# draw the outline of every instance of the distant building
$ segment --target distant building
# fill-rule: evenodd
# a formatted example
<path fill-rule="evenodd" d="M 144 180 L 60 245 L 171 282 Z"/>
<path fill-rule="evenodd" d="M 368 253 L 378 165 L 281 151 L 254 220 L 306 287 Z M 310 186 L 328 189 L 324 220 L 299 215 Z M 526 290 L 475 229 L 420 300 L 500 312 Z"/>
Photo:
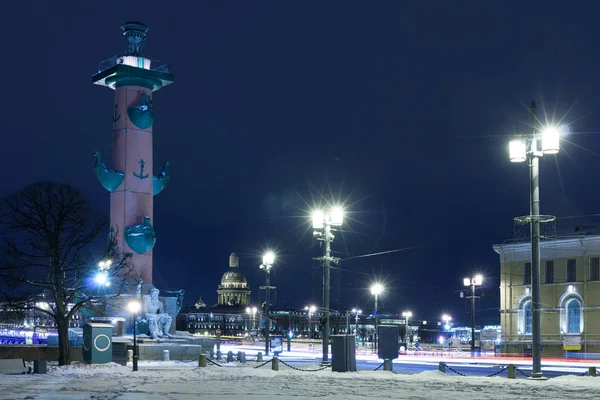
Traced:
<path fill-rule="evenodd" d="M 218 306 L 238 306 L 236 307 L 247 306 L 250 304 L 250 296 L 251 292 L 248 286 L 246 278 L 239 268 L 239 259 L 235 253 L 232 253 L 229 258 L 229 269 L 223 274 L 222 279 L 217 291 L 218 295 Z"/>
<path fill-rule="evenodd" d="M 540 294 L 542 355 L 557 355 L 566 351 L 573 352 L 600 352 L 600 235 L 593 234 L 570 238 L 541 241 L 541 289 Z M 530 242 L 497 244 L 492 247 L 500 255 L 500 316 L 502 329 L 501 338 L 501 352 L 522 354 L 531 352 L 532 326 L 531 280 L 532 275 Z"/>

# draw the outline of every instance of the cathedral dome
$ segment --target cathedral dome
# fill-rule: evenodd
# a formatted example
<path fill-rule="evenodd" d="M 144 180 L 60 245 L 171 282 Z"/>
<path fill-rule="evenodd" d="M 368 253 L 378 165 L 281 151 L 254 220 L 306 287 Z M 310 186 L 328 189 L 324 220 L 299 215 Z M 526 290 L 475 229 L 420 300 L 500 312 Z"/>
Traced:
<path fill-rule="evenodd" d="M 230 268 L 225 272 L 222 277 L 221 284 L 224 285 L 228 283 L 246 283 L 247 281 L 245 275 L 235 268 Z"/>

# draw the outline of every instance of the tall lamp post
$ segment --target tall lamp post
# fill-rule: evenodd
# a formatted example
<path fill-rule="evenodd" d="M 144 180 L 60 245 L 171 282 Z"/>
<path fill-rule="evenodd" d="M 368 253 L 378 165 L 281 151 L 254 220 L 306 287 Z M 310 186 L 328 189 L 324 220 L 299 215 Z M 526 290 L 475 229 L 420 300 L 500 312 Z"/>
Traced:
<path fill-rule="evenodd" d="M 362 310 L 358 309 L 352 309 L 352 312 L 355 316 L 355 333 L 358 337 L 358 323 L 359 315 L 362 314 Z"/>
<path fill-rule="evenodd" d="M 271 289 L 270 282 L 270 272 L 275 259 L 274 252 L 268 251 L 263 257 L 263 261 L 261 265 L 260 264 L 260 269 L 265 270 L 266 274 L 266 283 L 265 288 L 266 292 L 265 299 L 265 314 L 266 318 L 265 327 L 265 355 L 269 354 L 270 319 L 270 293 Z"/>
<path fill-rule="evenodd" d="M 384 286 L 380 283 L 376 283 L 371 286 L 370 291 L 373 296 L 374 296 L 374 307 L 375 325 L 374 346 L 374 350 L 377 350 L 378 345 L 377 347 L 378 333 L 377 331 L 378 327 L 378 297 L 384 290 Z"/>
<path fill-rule="evenodd" d="M 560 149 L 560 133 L 556 127 L 547 127 L 537 128 L 539 125 L 536 118 L 536 104 L 532 101 L 529 108 L 531 119 L 531 132 L 525 135 L 521 135 L 509 142 L 509 154 L 511 162 L 521 162 L 528 161 L 530 181 L 531 258 L 532 341 L 532 379 L 543 379 L 541 368 L 541 337 L 540 282 L 540 231 L 539 158 L 546 154 L 557 154 Z"/>
<path fill-rule="evenodd" d="M 313 212 L 312 218 L 313 226 L 313 235 L 316 239 L 324 242 L 324 255 L 315 259 L 322 261 L 323 269 L 323 315 L 325 322 L 323 330 L 323 353 L 322 364 L 329 364 L 328 356 L 329 348 L 330 324 L 330 265 L 331 261 L 337 262 L 339 260 L 331 256 L 331 242 L 335 239 L 332 233 L 332 226 L 341 226 L 343 222 L 344 212 L 342 208 L 338 207 L 333 207 L 328 213 L 318 210 Z"/>
<path fill-rule="evenodd" d="M 257 308 L 255 307 L 247 307 L 246 309 L 246 313 L 251 317 L 252 321 L 251 329 L 252 331 L 255 330 L 255 317 L 257 310 Z"/>
<path fill-rule="evenodd" d="M 407 343 L 407 347 L 408 345 L 410 337 L 409 320 L 412 316 L 412 312 L 410 311 L 404 311 L 406 312 L 402 312 L 402 315 L 405 319 L 406 334 L 405 335 L 405 342 Z"/>
<path fill-rule="evenodd" d="M 136 323 L 137 315 L 141 308 L 139 301 L 131 301 L 128 305 L 129 310 L 132 314 L 133 318 L 133 361 L 132 359 L 133 365 L 133 371 L 138 371 L 138 355 L 137 346 Z"/>
<path fill-rule="evenodd" d="M 471 326 L 471 355 L 474 356 L 475 350 L 475 297 L 476 299 L 475 292 L 475 287 L 482 285 L 483 279 L 482 275 L 476 275 L 472 278 L 464 278 L 463 283 L 464 281 L 464 286 L 471 286 Z"/>
<path fill-rule="evenodd" d="M 312 305 L 311 306 L 307 306 L 304 308 L 307 312 L 308 310 L 308 319 L 309 325 L 308 323 L 309 337 L 314 340 L 314 336 L 312 332 L 312 325 L 311 327 L 312 316 L 316 310 L 317 309 L 316 306 Z"/>

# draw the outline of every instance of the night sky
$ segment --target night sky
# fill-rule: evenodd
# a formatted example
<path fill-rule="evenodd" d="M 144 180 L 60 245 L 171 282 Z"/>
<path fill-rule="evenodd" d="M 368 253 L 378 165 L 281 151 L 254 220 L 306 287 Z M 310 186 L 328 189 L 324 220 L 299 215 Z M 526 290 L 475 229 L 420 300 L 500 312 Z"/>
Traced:
<path fill-rule="evenodd" d="M 598 126 L 599 8 L 594 2 L 376 1 L 247 1 L 211 2 L 31 0 L 6 4 L 1 17 L 3 94 L 1 108 L 3 143 L 0 152 L 5 174 L 0 192 L 3 196 L 37 180 L 56 180 L 78 186 L 102 213 L 109 214 L 109 196 L 94 176 L 94 151 L 102 151 L 110 168 L 109 143 L 114 91 L 90 84 L 98 62 L 127 50 L 119 25 L 128 20 L 141 20 L 150 27 L 143 55 L 170 63 L 177 82 L 155 94 L 154 173 L 170 160 L 172 181 L 155 200 L 154 284 L 162 289 L 186 289 L 186 302 L 191 305 L 201 296 L 208 305 L 216 304 L 216 290 L 231 252 L 237 252 L 256 301 L 264 276 L 258 267 L 263 249 L 273 248 L 278 255 L 272 278 L 282 303 L 301 308 L 313 301 L 313 258 L 321 252 L 311 237 L 309 213 L 313 206 L 333 201 L 343 202 L 348 211 L 348 222 L 333 244 L 336 256 L 344 258 L 415 246 L 407 251 L 342 261 L 341 305 L 372 310 L 368 285 L 375 279 L 385 280 L 387 291 L 379 300 L 384 312 L 412 311 L 416 318 L 435 320 L 444 311 L 467 324 L 470 306 L 459 295 L 463 277 L 479 270 L 486 278 L 482 292 L 489 296 L 479 304 L 484 322 L 499 322 L 499 260 L 491 245 L 513 237 L 513 217 L 528 213 L 528 172 L 525 164 L 510 164 L 507 152 L 508 135 L 528 124 L 527 104 L 534 98 L 540 116 L 563 118 L 571 133 L 557 157 L 545 157 L 541 163 L 542 213 L 565 217 L 599 212 Z"/>

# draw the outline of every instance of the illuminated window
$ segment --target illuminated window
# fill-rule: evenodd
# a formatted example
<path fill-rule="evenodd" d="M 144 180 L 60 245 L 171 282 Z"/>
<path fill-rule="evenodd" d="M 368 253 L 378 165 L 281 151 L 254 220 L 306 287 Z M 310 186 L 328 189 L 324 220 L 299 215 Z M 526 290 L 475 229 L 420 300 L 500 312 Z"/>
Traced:
<path fill-rule="evenodd" d="M 566 306 L 567 314 L 567 333 L 576 334 L 581 332 L 580 320 L 581 322 L 581 306 L 580 302 L 576 299 L 572 299 L 567 302 Z"/>
<path fill-rule="evenodd" d="M 532 332 L 532 303 L 531 301 L 527 301 L 524 306 L 524 311 L 523 315 L 524 319 L 523 323 L 524 331 L 525 334 L 531 334 Z"/>

